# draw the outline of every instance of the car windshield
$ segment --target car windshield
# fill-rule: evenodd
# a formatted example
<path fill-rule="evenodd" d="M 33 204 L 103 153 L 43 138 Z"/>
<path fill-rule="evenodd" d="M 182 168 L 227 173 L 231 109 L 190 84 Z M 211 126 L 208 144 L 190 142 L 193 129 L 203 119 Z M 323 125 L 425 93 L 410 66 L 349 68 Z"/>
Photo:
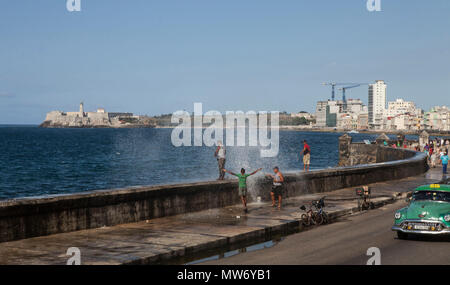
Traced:
<path fill-rule="evenodd" d="M 420 200 L 441 201 L 446 202 L 450 202 L 450 192 L 430 191 L 417 191 L 413 193 L 413 197 L 411 198 L 415 201 Z"/>

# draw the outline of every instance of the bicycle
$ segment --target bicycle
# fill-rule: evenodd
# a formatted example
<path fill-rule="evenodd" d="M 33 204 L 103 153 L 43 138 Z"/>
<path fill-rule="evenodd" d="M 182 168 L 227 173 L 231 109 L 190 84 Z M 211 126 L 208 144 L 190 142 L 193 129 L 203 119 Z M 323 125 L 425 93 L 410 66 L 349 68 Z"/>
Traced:
<path fill-rule="evenodd" d="M 307 212 L 305 205 L 300 206 L 300 209 L 306 212 L 307 213 L 302 214 L 301 217 L 302 224 L 305 226 L 315 225 L 315 214 L 312 208 L 312 204 L 311 204 L 309 209 Z"/>
<path fill-rule="evenodd" d="M 316 201 L 312 201 L 310 205 L 309 209 L 307 212 L 305 205 L 300 206 L 300 209 L 306 212 L 306 213 L 301 215 L 301 218 L 303 225 L 307 226 L 314 225 L 320 225 L 325 224 L 329 222 L 329 218 L 327 214 L 323 209 L 325 205 L 324 202 L 325 196 L 320 199 L 320 200 Z M 314 208 L 315 210 L 312 209 Z"/>
<path fill-rule="evenodd" d="M 362 186 L 364 187 L 359 187 L 355 189 L 356 193 L 356 194 L 358 197 L 358 210 L 361 211 L 375 208 L 373 202 L 369 201 L 371 200 L 371 188 L 367 186 Z"/>

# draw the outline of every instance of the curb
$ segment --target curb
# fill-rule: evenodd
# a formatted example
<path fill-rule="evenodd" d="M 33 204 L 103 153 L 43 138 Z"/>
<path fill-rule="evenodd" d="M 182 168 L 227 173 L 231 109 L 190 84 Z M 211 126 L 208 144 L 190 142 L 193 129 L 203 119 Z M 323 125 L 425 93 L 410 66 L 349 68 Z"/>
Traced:
<path fill-rule="evenodd" d="M 229 251 L 243 248 L 272 240 L 277 237 L 281 237 L 305 231 L 315 227 L 304 227 L 298 219 L 287 221 L 275 226 L 267 227 L 230 237 L 226 237 L 213 241 L 157 255 L 149 256 L 148 258 L 144 257 L 122 263 L 124 265 L 141 265 L 164 264 L 185 264 L 189 262 L 216 255 L 225 249 Z M 344 216 L 348 216 L 358 212 L 362 213 L 369 210 L 360 211 L 356 205 L 355 207 L 329 212 L 328 215 L 331 223 Z M 375 209 L 407 197 L 408 192 L 396 193 L 391 197 L 387 198 L 383 198 L 377 201 L 373 202 Z"/>

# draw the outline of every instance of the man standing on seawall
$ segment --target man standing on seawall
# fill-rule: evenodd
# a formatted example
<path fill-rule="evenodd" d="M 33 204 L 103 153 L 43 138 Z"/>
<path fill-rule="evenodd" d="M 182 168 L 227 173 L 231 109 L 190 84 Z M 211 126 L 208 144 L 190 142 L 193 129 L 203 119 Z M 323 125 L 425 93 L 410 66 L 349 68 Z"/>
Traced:
<path fill-rule="evenodd" d="M 272 207 L 276 207 L 276 203 L 275 201 L 277 197 L 278 199 L 278 209 L 281 209 L 282 197 L 282 188 L 284 181 L 284 177 L 277 166 L 273 167 L 274 175 L 268 174 L 265 175 L 273 179 L 273 184 L 271 194 L 272 203 Z"/>
<path fill-rule="evenodd" d="M 309 171 L 310 161 L 310 154 L 311 150 L 309 145 L 308 145 L 306 140 L 303 141 L 304 146 L 303 151 L 303 166 L 304 166 L 303 170 L 305 171 Z"/>
<path fill-rule="evenodd" d="M 219 171 L 219 176 L 218 180 L 224 180 L 225 172 L 223 171 L 225 166 L 225 164 L 226 150 L 221 141 L 218 141 L 216 150 L 214 156 L 217 158 Z"/>

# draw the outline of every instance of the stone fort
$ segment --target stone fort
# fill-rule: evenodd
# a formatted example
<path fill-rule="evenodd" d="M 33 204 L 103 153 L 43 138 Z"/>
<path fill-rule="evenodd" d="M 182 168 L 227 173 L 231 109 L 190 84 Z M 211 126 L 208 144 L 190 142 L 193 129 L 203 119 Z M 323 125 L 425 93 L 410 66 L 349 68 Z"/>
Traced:
<path fill-rule="evenodd" d="M 139 116 L 134 116 L 133 113 L 115 112 L 107 112 L 102 108 L 98 108 L 96 112 L 85 112 L 83 102 L 81 102 L 79 108 L 79 112 L 74 112 L 52 111 L 46 114 L 46 118 L 42 126 L 45 127 L 100 127 L 98 126 L 111 127 L 120 126 L 123 122 L 123 120 L 130 119 L 139 119 Z"/>

